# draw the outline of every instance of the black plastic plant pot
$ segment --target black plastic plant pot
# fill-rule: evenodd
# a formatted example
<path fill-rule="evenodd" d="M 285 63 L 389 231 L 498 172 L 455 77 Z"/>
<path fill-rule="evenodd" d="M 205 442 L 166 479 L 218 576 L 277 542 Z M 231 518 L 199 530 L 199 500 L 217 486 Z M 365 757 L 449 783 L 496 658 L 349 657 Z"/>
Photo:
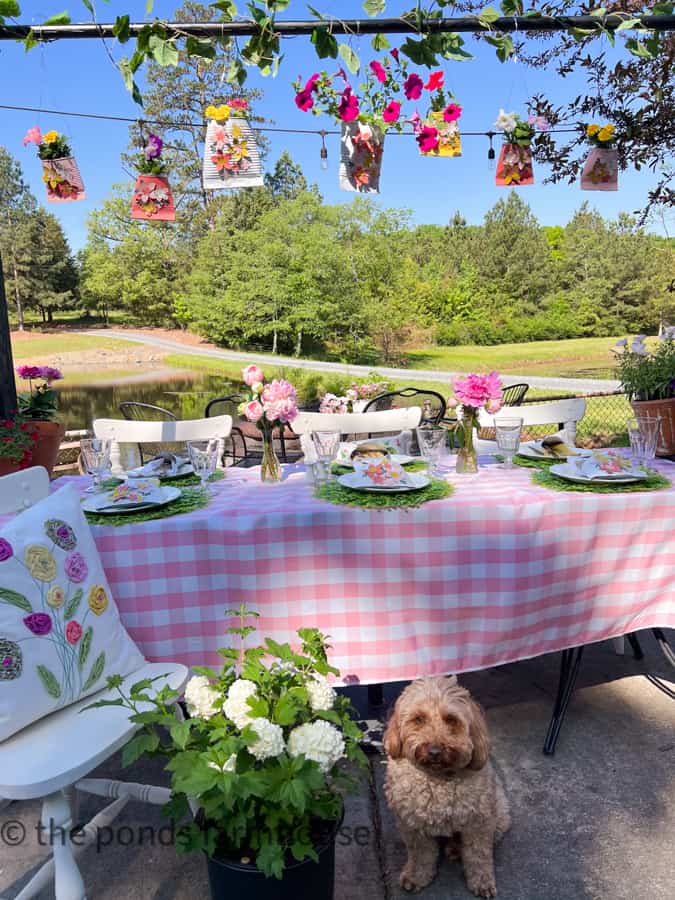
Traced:
<path fill-rule="evenodd" d="M 293 861 L 285 867 L 282 878 L 268 877 L 253 865 L 248 865 L 238 862 L 207 857 L 207 867 L 212 900 L 237 900 L 242 897 L 248 900 L 326 900 L 333 900 L 335 867 L 335 840 L 341 823 L 340 819 L 326 838 L 316 849 L 318 862 L 308 858 L 301 862 Z"/>

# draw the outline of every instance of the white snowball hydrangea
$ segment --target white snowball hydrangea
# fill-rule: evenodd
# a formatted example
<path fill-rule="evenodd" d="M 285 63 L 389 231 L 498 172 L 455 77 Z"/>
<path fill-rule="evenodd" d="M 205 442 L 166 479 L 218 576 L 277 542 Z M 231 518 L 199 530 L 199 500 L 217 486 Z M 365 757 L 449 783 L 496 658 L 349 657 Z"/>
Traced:
<path fill-rule="evenodd" d="M 235 772 L 237 758 L 236 754 L 232 754 L 225 762 L 222 766 L 214 761 L 208 761 L 208 767 L 224 773 L 227 772 Z"/>
<path fill-rule="evenodd" d="M 341 732 L 334 726 L 326 721 L 320 720 L 299 726 L 291 731 L 288 741 L 288 752 L 293 757 L 303 754 L 307 759 L 317 762 L 323 771 L 327 772 L 345 753 L 345 744 Z"/>
<path fill-rule="evenodd" d="M 251 722 L 251 710 L 246 700 L 255 694 L 257 689 L 255 684 L 249 680 L 245 679 L 238 679 L 230 686 L 225 703 L 223 705 L 223 713 L 240 729 L 242 729 Z"/>
<path fill-rule="evenodd" d="M 309 696 L 310 706 L 313 711 L 328 710 L 333 707 L 336 697 L 336 693 L 328 681 L 324 676 L 315 673 L 306 685 Z"/>
<path fill-rule="evenodd" d="M 198 717 L 204 719 L 208 719 L 217 713 L 218 710 L 214 707 L 214 703 L 218 697 L 217 693 L 211 688 L 208 678 L 204 676 L 193 676 L 188 682 L 186 686 L 184 695 L 187 708 L 191 717 Z"/>
<path fill-rule="evenodd" d="M 259 760 L 263 760 L 272 757 L 277 757 L 286 750 L 282 729 L 279 725 L 272 723 L 269 719 L 260 717 L 251 720 L 250 723 L 259 739 L 254 744 L 248 747 L 249 752 Z"/>

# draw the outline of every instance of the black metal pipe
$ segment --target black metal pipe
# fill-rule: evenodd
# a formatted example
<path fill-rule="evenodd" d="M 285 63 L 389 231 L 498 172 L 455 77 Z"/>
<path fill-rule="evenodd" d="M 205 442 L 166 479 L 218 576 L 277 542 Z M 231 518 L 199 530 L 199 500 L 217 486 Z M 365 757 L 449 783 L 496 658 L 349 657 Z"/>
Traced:
<path fill-rule="evenodd" d="M 7 419 L 17 411 L 17 399 L 8 315 L 2 260 L 0 255 L 0 418 Z"/>
<path fill-rule="evenodd" d="M 524 16 L 502 17 L 487 25 L 481 24 L 477 17 L 444 18 L 423 20 L 422 33 L 461 32 L 465 33 L 498 32 L 549 32 L 566 31 L 571 28 L 595 30 L 601 25 L 609 30 L 614 30 L 628 18 L 634 18 L 645 28 L 661 31 L 675 31 L 675 15 L 633 15 L 628 14 L 610 14 L 603 17 L 585 15 L 552 17 L 544 16 Z M 418 32 L 417 22 L 410 18 L 357 19 L 341 20 L 328 18 L 323 20 L 275 21 L 274 32 L 281 36 L 311 35 L 316 28 L 325 28 L 335 35 L 409 34 Z M 30 33 L 38 41 L 77 39 L 113 38 L 113 24 L 84 23 L 76 24 L 43 26 L 37 25 L 0 25 L 0 40 L 14 40 L 24 38 Z M 213 38 L 227 36 L 253 36 L 260 32 L 259 26 L 251 20 L 244 21 L 197 23 L 160 22 L 171 35 L 181 35 L 202 38 Z M 127 30 L 131 36 L 136 36 L 151 23 L 130 23 Z"/>

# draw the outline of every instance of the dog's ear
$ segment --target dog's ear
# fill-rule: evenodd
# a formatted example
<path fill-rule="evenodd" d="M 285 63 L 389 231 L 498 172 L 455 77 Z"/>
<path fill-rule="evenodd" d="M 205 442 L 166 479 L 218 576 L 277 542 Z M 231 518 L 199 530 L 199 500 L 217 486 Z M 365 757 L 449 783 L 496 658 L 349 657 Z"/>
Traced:
<path fill-rule="evenodd" d="M 383 738 L 383 744 L 385 752 L 391 759 L 400 759 L 402 751 L 402 743 L 400 731 L 399 710 L 398 700 L 388 722 Z"/>
<path fill-rule="evenodd" d="M 489 734 L 486 720 L 483 712 L 480 706 L 471 699 L 469 703 L 471 710 L 470 735 L 473 746 L 473 752 L 471 760 L 468 767 L 473 770 L 479 770 L 487 764 L 490 748 Z"/>

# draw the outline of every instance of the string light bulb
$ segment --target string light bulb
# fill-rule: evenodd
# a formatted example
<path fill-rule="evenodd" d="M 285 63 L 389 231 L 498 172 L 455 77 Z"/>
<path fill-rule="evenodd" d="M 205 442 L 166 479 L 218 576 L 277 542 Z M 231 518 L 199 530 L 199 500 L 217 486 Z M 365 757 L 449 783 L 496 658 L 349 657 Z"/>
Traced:
<path fill-rule="evenodd" d="M 487 132 L 490 143 L 487 156 L 488 160 L 488 165 L 487 163 L 488 170 L 492 171 L 496 168 L 495 157 L 495 150 L 493 146 L 493 142 L 494 132 Z"/>
<path fill-rule="evenodd" d="M 321 136 L 322 144 L 320 151 L 320 167 L 323 171 L 327 171 L 329 167 L 328 160 L 328 152 L 325 143 L 325 138 L 326 132 L 323 130 L 319 132 Z"/>

